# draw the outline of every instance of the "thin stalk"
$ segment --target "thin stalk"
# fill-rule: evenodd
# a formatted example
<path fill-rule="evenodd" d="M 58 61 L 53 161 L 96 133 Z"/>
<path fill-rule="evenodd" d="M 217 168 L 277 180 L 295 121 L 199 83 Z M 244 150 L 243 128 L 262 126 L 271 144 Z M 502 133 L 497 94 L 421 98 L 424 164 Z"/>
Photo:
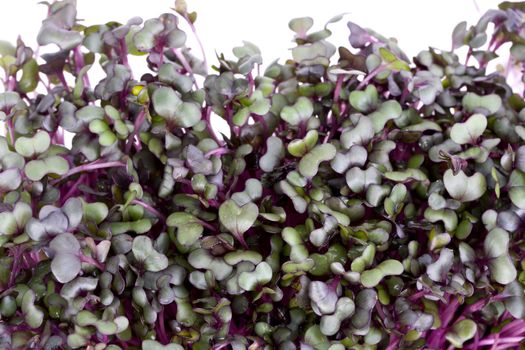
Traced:
<path fill-rule="evenodd" d="M 8 119 L 5 124 L 8 132 L 11 145 L 14 146 L 15 138 L 15 136 L 14 127 L 12 119 Z"/>
<path fill-rule="evenodd" d="M 360 90 L 366 86 L 369 82 L 371 80 L 385 69 L 385 66 L 381 64 L 370 72 L 359 84 L 356 88 L 356 90 Z"/>
<path fill-rule="evenodd" d="M 197 89 L 199 88 L 197 83 L 192 69 L 189 63 L 184 56 L 181 51 L 176 48 L 171 49 L 183 66 L 185 70 L 189 73 L 192 80 L 194 84 Z"/>
<path fill-rule="evenodd" d="M 392 332 L 389 344 L 386 350 L 394 350 L 398 348 L 398 345 L 400 341 L 400 338 L 395 335 Z"/>
<path fill-rule="evenodd" d="M 8 285 L 7 287 L 10 288 L 15 284 L 15 280 L 19 273 L 20 269 L 20 258 L 23 253 L 23 251 L 17 247 L 18 248 L 14 248 L 15 250 L 13 254 L 13 263 L 11 271 L 9 278 Z"/>
<path fill-rule="evenodd" d="M 75 192 L 77 191 L 78 187 L 84 180 L 86 176 L 86 174 L 82 174 L 75 182 L 73 185 L 71 185 L 68 191 L 63 197 L 61 201 L 62 205 L 71 197 L 72 197 Z"/>
<path fill-rule="evenodd" d="M 7 91 L 13 91 L 15 86 L 16 81 L 14 77 L 9 77 L 8 80 L 7 87 Z"/>
<path fill-rule="evenodd" d="M 165 330 L 165 328 L 164 321 L 165 323 L 164 314 L 164 307 L 162 307 L 159 313 L 158 322 L 159 340 L 160 340 L 162 344 L 168 344 L 169 342 L 169 340 Z"/>
<path fill-rule="evenodd" d="M 156 216 L 164 221 L 166 220 L 165 216 L 153 207 L 150 205 L 137 199 L 133 199 L 131 202 L 131 204 L 133 204 L 141 206 L 149 212 Z"/>
<path fill-rule="evenodd" d="M 135 145 L 134 141 L 134 137 L 138 135 L 138 131 L 140 127 L 144 121 L 146 115 L 144 107 L 139 113 L 139 114 L 135 120 L 134 124 L 134 128 L 132 133 L 129 137 L 126 146 L 126 153 L 130 154 L 129 153 L 132 145 L 134 145 L 138 152 L 141 148 L 140 143 Z"/>
<path fill-rule="evenodd" d="M 217 230 L 217 228 L 205 221 L 201 220 L 199 220 L 199 224 L 207 228 L 212 231 L 216 232 Z"/>
<path fill-rule="evenodd" d="M 226 148 L 220 147 L 221 148 L 217 148 L 210 151 L 205 154 L 205 157 L 208 158 L 214 155 L 216 156 L 220 156 L 224 154 L 227 154 L 232 153 L 232 150 L 230 150 Z"/>
<path fill-rule="evenodd" d="M 125 38 L 123 38 L 119 40 L 120 48 L 121 52 L 120 56 L 122 64 L 128 68 L 131 74 L 131 79 L 133 79 L 133 72 L 129 64 L 128 59 L 128 50 Z"/>
<path fill-rule="evenodd" d="M 58 78 L 62 84 L 67 93 L 70 93 L 71 91 L 69 87 L 62 71 L 60 71 L 56 73 L 56 74 Z"/>
<path fill-rule="evenodd" d="M 73 53 L 74 51 L 75 67 L 75 71 L 77 76 L 84 65 L 84 60 L 79 46 L 77 46 L 78 47 L 75 47 Z"/>
<path fill-rule="evenodd" d="M 336 85 L 334 91 L 333 98 L 334 104 L 337 104 L 339 100 L 342 87 L 343 79 L 344 79 L 343 75 L 339 75 L 337 79 Z"/>
<path fill-rule="evenodd" d="M 5 127 L 8 135 L 11 146 L 14 146 L 15 139 L 14 126 L 12 120 L 13 119 L 8 119 L 5 123 Z M 5 90 L 8 91 L 13 91 L 15 86 L 15 81 L 13 77 L 12 79 L 6 71 L 6 77 L 4 82 Z"/>
<path fill-rule="evenodd" d="M 472 54 L 472 48 L 469 48 L 468 52 L 467 53 L 464 65 L 467 66 L 469 61 Z"/>
<path fill-rule="evenodd" d="M 102 263 L 89 256 L 87 256 L 83 254 L 79 254 L 78 257 L 80 260 L 80 261 L 93 266 L 97 267 L 99 270 L 104 271 L 105 269 L 105 264 Z"/>
<path fill-rule="evenodd" d="M 208 133 L 218 145 L 222 146 L 225 145 L 225 142 L 219 139 L 212 127 L 210 119 L 211 113 L 211 107 L 209 106 L 205 108 L 204 114 L 204 118 L 206 125 L 206 129 Z"/>
<path fill-rule="evenodd" d="M 71 169 L 62 176 L 51 183 L 55 184 L 69 177 L 78 173 L 100 169 L 106 168 L 119 167 L 125 167 L 127 164 L 119 161 L 106 162 L 104 163 L 97 161 L 96 161 L 76 167 Z"/>
<path fill-rule="evenodd" d="M 524 340 L 525 338 L 523 337 L 507 337 L 509 338 L 489 339 L 481 340 L 478 344 L 478 346 L 494 345 L 498 344 L 497 345 L 505 343 L 518 343 Z"/>
<path fill-rule="evenodd" d="M 515 349 L 517 348 L 521 345 L 518 343 L 506 343 L 508 344 L 504 344 L 493 349 L 493 350 L 497 350 L 512 349 L 510 348 Z"/>
<path fill-rule="evenodd" d="M 183 17 L 186 20 L 190 27 L 196 39 L 201 51 L 203 60 L 205 66 L 208 67 L 207 62 L 207 60 L 204 47 L 202 43 L 198 34 L 197 33 L 196 28 L 193 23 L 185 13 Z"/>
<path fill-rule="evenodd" d="M 251 96 L 253 93 L 255 85 L 254 79 L 252 74 L 251 72 L 247 75 L 249 91 L 249 95 L 247 96 Z"/>

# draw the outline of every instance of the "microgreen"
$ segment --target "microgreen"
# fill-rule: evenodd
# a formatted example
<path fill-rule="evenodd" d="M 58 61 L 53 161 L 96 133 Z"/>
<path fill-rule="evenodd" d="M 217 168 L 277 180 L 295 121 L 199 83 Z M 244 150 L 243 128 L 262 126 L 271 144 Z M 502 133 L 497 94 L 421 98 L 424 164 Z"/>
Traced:
<path fill-rule="evenodd" d="M 0 118 L 7 132 L 0 139 L 0 349 L 171 349 L 219 350 L 224 349 L 340 350 L 347 349 L 502 349 L 523 347 L 525 340 L 525 243 L 525 103 L 522 82 L 511 85 L 508 73 L 523 79 L 525 4 L 505 2 L 483 15 L 476 25 L 459 24 L 452 33 L 452 50 L 428 48 L 410 60 L 395 40 L 348 21 L 348 41 L 338 48 L 330 42 L 333 23 L 344 19 L 340 14 L 318 29 L 310 16 L 290 20 L 291 54 L 262 67 L 264 54 L 255 44 L 244 40 L 231 54 L 219 52 L 209 67 L 195 24 L 197 17 L 183 0 L 177 0 L 173 9 L 153 19 L 91 24 L 78 20 L 74 0 L 52 1 L 36 41 L 49 52 L 41 56 L 20 38 L 15 45 L 0 40 L 0 66 L 5 90 L 0 93 Z M 496 57 L 509 55 L 507 67 L 490 71 Z M 199 51 L 187 46 L 193 36 L 199 44 Z M 130 61 L 148 70 L 141 77 Z M 99 81 L 92 80 L 95 69 L 104 73 Z M 214 120 L 221 120 L 224 128 L 220 133 Z"/>

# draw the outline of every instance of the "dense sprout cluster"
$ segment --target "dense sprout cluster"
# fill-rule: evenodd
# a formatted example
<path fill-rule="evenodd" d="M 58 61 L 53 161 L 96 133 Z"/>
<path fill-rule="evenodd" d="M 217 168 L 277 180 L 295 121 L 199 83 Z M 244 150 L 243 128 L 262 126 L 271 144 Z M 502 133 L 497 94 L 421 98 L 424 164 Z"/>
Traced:
<path fill-rule="evenodd" d="M 0 349 L 211 349 L 341 350 L 346 349 L 515 349 L 525 342 L 525 242 L 525 100 L 508 85 L 505 74 L 525 63 L 525 3 L 504 3 L 485 14 L 475 26 L 460 23 L 453 32 L 452 51 L 429 48 L 410 60 L 393 40 L 349 22 L 349 46 L 336 48 L 328 40 L 333 19 L 316 32 L 311 18 L 297 18 L 288 23 L 295 36 L 290 60 L 270 63 L 262 74 L 260 49 L 248 41 L 233 50 L 233 58 L 221 54 L 209 75 L 205 58 L 187 48 L 184 26 L 195 32 L 196 15 L 179 0 L 173 11 L 152 19 L 87 26 L 77 21 L 74 0 L 47 3 L 49 12 L 38 35 L 38 43 L 59 49 L 40 57 L 20 39 L 15 46 L 0 43 L 5 89 L 0 95 L 0 118 L 6 123 L 6 137 L 0 138 Z M 506 42 L 511 49 L 508 68 L 489 74 L 486 69 Z M 127 56 L 144 56 L 150 73 L 134 77 Z M 96 83 L 89 78 L 92 66 L 101 66 L 106 76 Z M 222 117 L 230 133 L 220 134 L 211 119 Z M 459 48 L 469 50 L 465 62 L 453 51 Z M 68 134 L 73 136 L 70 147 L 63 142 Z"/>

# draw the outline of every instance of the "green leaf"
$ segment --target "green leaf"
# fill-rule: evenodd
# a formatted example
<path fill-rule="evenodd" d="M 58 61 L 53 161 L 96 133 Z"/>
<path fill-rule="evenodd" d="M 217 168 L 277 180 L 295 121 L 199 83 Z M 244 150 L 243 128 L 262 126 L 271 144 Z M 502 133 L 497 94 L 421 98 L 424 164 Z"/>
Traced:
<path fill-rule="evenodd" d="M 177 228 L 177 238 L 178 242 L 185 246 L 189 247 L 195 243 L 201 237 L 204 230 L 202 225 L 200 224 L 200 220 L 191 214 L 184 212 L 177 212 L 172 214 L 167 218 L 166 225 Z"/>
<path fill-rule="evenodd" d="M 44 46 L 50 44 L 56 44 L 63 51 L 70 50 L 77 46 L 81 44 L 83 37 L 79 32 L 73 31 L 68 30 L 57 25 L 51 21 L 47 22 L 45 21 L 37 37 L 37 41 L 39 45 Z M 72 4 L 64 7 L 74 6 Z"/>
<path fill-rule="evenodd" d="M 42 325 L 44 318 L 44 314 L 39 308 L 34 305 L 36 297 L 33 290 L 29 289 L 24 294 L 21 303 L 21 309 L 25 319 L 25 323 L 32 328 L 38 328 Z"/>
<path fill-rule="evenodd" d="M 456 228 L 458 224 L 458 218 L 456 212 L 452 210 L 448 209 L 442 209 L 436 210 L 429 207 L 425 210 L 424 215 L 425 219 L 430 222 L 434 223 L 441 220 L 444 224 L 446 232 L 453 232 Z"/>
<path fill-rule="evenodd" d="M 377 107 L 379 100 L 377 90 L 374 85 L 368 85 L 364 91 L 355 90 L 350 93 L 349 97 L 349 101 L 352 106 L 358 111 L 363 113 L 367 113 L 371 111 Z"/>
<path fill-rule="evenodd" d="M 356 126 L 344 131 L 341 136 L 341 143 L 345 149 L 350 149 L 351 146 L 356 145 L 366 145 L 373 137 L 375 133 L 374 128 L 372 121 L 369 117 L 365 116 L 361 116 L 358 121 Z"/>
<path fill-rule="evenodd" d="M 324 335 L 331 336 L 335 335 L 339 331 L 342 321 L 343 321 L 353 315 L 355 310 L 355 304 L 350 298 L 346 297 L 341 297 L 338 301 L 336 305 L 336 310 L 333 315 L 325 315 L 321 317 L 320 327 L 321 331 Z"/>
<path fill-rule="evenodd" d="M 296 157 L 302 157 L 315 146 L 318 140 L 318 132 L 315 130 L 309 130 L 303 139 L 294 139 L 288 144 L 287 149 L 289 153 Z"/>
<path fill-rule="evenodd" d="M 495 113 L 500 109 L 502 105 L 502 101 L 500 97 L 496 94 L 492 94 L 484 96 L 480 96 L 474 93 L 469 92 L 464 96 L 462 100 L 462 104 L 468 113 L 477 112 L 482 113 L 486 115 L 491 115 Z"/>
<path fill-rule="evenodd" d="M 243 242 L 242 235 L 252 227 L 258 217 L 259 211 L 257 206 L 253 203 L 248 203 L 240 207 L 232 200 L 230 199 L 221 204 L 219 208 L 219 218 L 222 225 L 232 233 L 235 237 Z"/>
<path fill-rule="evenodd" d="M 288 25 L 290 29 L 296 33 L 301 37 L 305 35 L 309 29 L 313 26 L 313 19 L 310 17 L 299 17 L 301 18 L 296 18 L 291 20 Z"/>
<path fill-rule="evenodd" d="M 418 169 L 409 168 L 402 171 L 395 171 L 385 172 L 384 177 L 390 180 L 398 182 L 405 182 L 409 180 L 424 181 L 428 179 L 425 173 Z"/>
<path fill-rule="evenodd" d="M 514 281 L 517 276 L 517 272 L 512 260 L 511 259 L 508 252 L 510 239 L 508 232 L 500 228 L 493 228 L 486 237 L 484 243 L 484 247 L 485 255 L 490 258 L 489 267 L 491 278 L 497 282 L 505 285 Z"/>
<path fill-rule="evenodd" d="M 193 83 L 191 78 L 178 72 L 175 65 L 171 63 L 165 63 L 159 68 L 158 77 L 161 82 L 169 84 L 173 86 L 182 93 L 186 93 L 190 91 L 192 87 Z"/>
<path fill-rule="evenodd" d="M 235 201 L 237 205 L 242 206 L 250 202 L 252 202 L 261 198 L 263 191 L 262 185 L 260 181 L 256 179 L 250 178 L 245 183 L 245 191 L 241 192 L 234 193 L 230 198 Z"/>
<path fill-rule="evenodd" d="M 109 209 L 105 203 L 99 202 L 91 203 L 83 202 L 83 215 L 86 221 L 91 221 L 99 224 L 107 217 L 109 213 Z"/>
<path fill-rule="evenodd" d="M 375 184 L 381 184 L 381 180 L 382 174 L 378 171 L 376 167 L 371 166 L 364 171 L 358 167 L 354 167 L 347 171 L 346 176 L 346 182 L 348 186 L 352 191 L 356 193 L 360 193 L 367 189 L 370 185 Z"/>
<path fill-rule="evenodd" d="M 49 174 L 58 175 L 62 175 L 66 174 L 69 169 L 69 165 L 67 161 L 62 157 L 58 156 L 52 156 L 39 160 L 33 160 L 27 163 L 24 170 L 26 175 L 30 180 L 35 181 L 39 181 L 45 176 Z"/>
<path fill-rule="evenodd" d="M 361 283 L 364 287 L 369 288 L 374 287 L 386 276 L 399 275 L 403 273 L 404 269 L 403 265 L 399 261 L 392 259 L 387 259 L 379 264 L 373 269 L 364 271 L 361 275 Z"/>
<path fill-rule="evenodd" d="M 369 117 L 371 120 L 374 128 L 374 132 L 377 133 L 383 130 L 387 122 L 392 119 L 395 119 L 401 116 L 402 110 L 400 104 L 395 100 L 389 100 L 382 103 L 378 110 L 369 115 Z"/>
<path fill-rule="evenodd" d="M 520 282 L 514 281 L 506 286 L 502 294 L 506 296 L 504 300 L 505 306 L 508 311 L 512 314 L 512 316 L 518 319 L 525 317 L 525 296 L 523 288 Z"/>
<path fill-rule="evenodd" d="M 498 283 L 506 285 L 516 280 L 517 272 L 513 262 L 511 258 L 508 254 L 506 254 L 493 259 L 489 263 L 489 269 L 491 274 L 491 278 Z"/>
<path fill-rule="evenodd" d="M 487 126 L 487 118 L 482 114 L 476 113 L 463 123 L 457 123 L 452 126 L 450 133 L 450 138 L 459 145 L 468 143 L 475 144 L 478 138 L 482 135 L 485 130 Z"/>
<path fill-rule="evenodd" d="M 486 255 L 491 258 L 495 258 L 505 254 L 508 252 L 510 238 L 508 232 L 500 228 L 493 228 L 487 235 L 484 242 L 484 247 Z"/>
<path fill-rule="evenodd" d="M 139 236 L 134 238 L 132 246 L 132 251 L 134 256 L 136 260 L 143 263 L 145 268 L 147 271 L 156 272 L 163 270 L 168 267 L 168 260 L 166 256 L 156 251 L 153 247 L 152 241 L 149 237 L 145 236 Z"/>
<path fill-rule="evenodd" d="M 320 163 L 331 160 L 335 157 L 337 150 L 332 144 L 326 143 L 317 146 L 304 156 L 300 161 L 298 167 L 299 172 L 305 177 L 310 178 L 316 175 L 319 169 Z"/>
<path fill-rule="evenodd" d="M 15 190 L 20 186 L 22 182 L 22 178 L 19 169 L 15 168 L 10 168 L 12 169 L 7 169 L 0 172 L 0 190 L 5 191 L 11 191 Z"/>
<path fill-rule="evenodd" d="M 242 272 L 239 276 L 238 280 L 239 286 L 243 289 L 247 291 L 253 291 L 258 286 L 264 285 L 270 281 L 273 273 L 271 268 L 268 263 L 263 261 L 257 265 L 255 271 L 247 272 Z"/>
<path fill-rule="evenodd" d="M 25 93 L 28 93 L 34 90 L 37 86 L 39 81 L 38 74 L 38 62 L 34 59 L 30 59 L 23 65 L 22 70 L 22 75 L 18 83 L 19 90 Z"/>
<path fill-rule="evenodd" d="M 73 234 L 69 233 L 63 233 L 58 235 L 50 242 L 49 246 L 54 255 L 51 265 L 51 270 L 58 282 L 65 283 L 72 281 L 81 271 L 81 262 L 78 256 L 80 249 L 80 244 Z"/>
<path fill-rule="evenodd" d="M 183 103 L 182 102 L 179 96 L 173 89 L 166 87 L 161 87 L 154 91 L 152 98 L 152 102 L 154 107 L 157 114 L 167 119 L 174 119 L 179 106 Z"/>
<path fill-rule="evenodd" d="M 133 36 L 133 42 L 136 48 L 140 51 L 148 51 L 152 49 L 160 42 L 162 42 L 164 46 L 171 48 L 180 48 L 186 43 L 186 34 L 181 30 L 177 28 L 175 19 L 171 18 L 172 14 L 164 14 L 157 18 L 150 19 L 144 22 L 144 26 Z"/>
<path fill-rule="evenodd" d="M 464 343 L 474 337 L 477 331 L 477 326 L 475 322 L 469 319 L 463 319 L 463 320 L 456 322 L 452 327 L 450 331 L 446 333 L 446 338 L 454 347 L 458 348 L 462 348 Z"/>
<path fill-rule="evenodd" d="M 158 115 L 168 120 L 174 121 L 180 127 L 188 128 L 197 124 L 201 119 L 201 109 L 196 103 L 190 102 L 183 102 L 178 95 L 173 89 L 166 87 L 160 87 L 153 92 L 152 98 L 152 102 L 155 110 Z"/>
<path fill-rule="evenodd" d="M 440 252 L 439 258 L 435 261 L 427 266 L 427 274 L 431 280 L 436 281 L 434 282 L 439 282 L 446 278 L 447 273 L 449 272 L 452 266 L 454 259 L 454 254 L 452 250 L 447 248 L 443 248 Z"/>
<path fill-rule="evenodd" d="M 397 57 L 392 53 L 385 48 L 384 47 L 380 47 L 382 48 L 379 48 L 379 53 L 381 57 L 385 62 L 389 63 L 393 62 L 397 60 Z"/>
<path fill-rule="evenodd" d="M 309 286 L 308 295 L 311 300 L 310 302 L 313 310 L 316 314 L 321 316 L 325 314 L 331 314 L 335 312 L 336 308 L 336 304 L 338 300 L 338 296 L 335 290 L 326 283 L 321 281 L 312 281 Z"/>
<path fill-rule="evenodd" d="M 0 40 L 0 56 L 6 56 L 10 55 L 11 56 L 15 56 L 16 54 L 16 48 L 9 42 L 4 40 Z"/>
<path fill-rule="evenodd" d="M 487 186 L 486 180 L 484 175 L 477 172 L 469 177 L 461 170 L 456 176 L 451 169 L 448 169 L 443 176 L 443 181 L 447 191 L 451 197 L 461 202 L 470 202 L 478 199 L 486 192 Z"/>
<path fill-rule="evenodd" d="M 276 166 L 277 167 L 281 160 L 285 156 L 285 152 L 284 146 L 282 141 L 279 137 L 271 136 L 266 141 L 266 153 L 261 157 L 259 161 L 259 165 L 262 170 L 266 172 L 272 172 Z"/>
<path fill-rule="evenodd" d="M 15 144 L 15 148 L 16 152 L 26 158 L 31 158 L 47 151 L 51 143 L 51 140 L 48 133 L 46 131 L 40 130 L 32 137 L 20 137 L 16 140 Z"/>
<path fill-rule="evenodd" d="M 306 121 L 312 116 L 313 112 L 313 105 L 310 99 L 306 97 L 301 96 L 297 100 L 293 106 L 285 106 L 281 111 L 280 115 L 282 119 L 292 126 L 296 126 Z"/>

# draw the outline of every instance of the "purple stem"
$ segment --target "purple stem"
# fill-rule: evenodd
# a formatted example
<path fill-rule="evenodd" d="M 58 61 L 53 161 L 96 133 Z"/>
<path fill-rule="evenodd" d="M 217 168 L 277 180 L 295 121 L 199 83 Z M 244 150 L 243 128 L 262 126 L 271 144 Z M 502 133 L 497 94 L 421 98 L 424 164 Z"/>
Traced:
<path fill-rule="evenodd" d="M 78 46 L 74 48 L 74 52 L 75 66 L 75 71 L 77 76 L 84 65 L 84 62 L 82 54 L 80 51 L 80 47 Z"/>
<path fill-rule="evenodd" d="M 82 68 L 85 66 L 84 57 L 81 51 L 79 46 L 76 46 L 74 50 L 74 54 L 76 65 L 75 65 L 77 77 Z M 89 88 L 90 86 L 90 81 L 88 76 L 86 72 L 83 77 L 83 81 L 85 86 Z"/>
<path fill-rule="evenodd" d="M 426 291 L 422 290 L 408 297 L 408 300 L 413 302 L 417 300 L 426 295 Z"/>
<path fill-rule="evenodd" d="M 341 75 L 339 75 L 337 79 L 336 86 L 335 86 L 333 98 L 334 104 L 337 104 L 339 100 L 340 96 L 341 88 L 342 90 L 343 76 Z"/>
<path fill-rule="evenodd" d="M 86 176 L 85 175 L 87 174 L 82 174 L 69 189 L 68 191 L 63 197 L 61 201 L 62 206 L 77 190 L 78 188 L 78 185 L 82 183 L 84 180 Z"/>
<path fill-rule="evenodd" d="M 56 73 L 58 78 L 62 84 L 67 93 L 69 93 L 71 92 L 66 80 L 65 79 L 64 75 L 62 71 L 60 71 Z"/>
<path fill-rule="evenodd" d="M 20 269 L 19 263 L 20 263 L 21 252 L 20 249 L 16 248 L 15 247 L 15 251 L 13 255 L 13 263 L 7 287 L 10 288 L 14 285 L 15 280 L 19 273 Z"/>
<path fill-rule="evenodd" d="M 501 334 L 504 334 L 512 336 L 517 336 L 521 334 L 525 333 L 525 321 L 524 321 L 520 319 L 519 320 L 515 320 L 504 326 L 501 331 Z"/>
<path fill-rule="evenodd" d="M 166 334 L 165 327 L 164 322 L 165 324 L 164 315 L 164 307 L 162 307 L 159 313 L 158 322 L 158 328 L 159 338 L 162 344 L 168 344 L 169 342 L 168 338 Z"/>
<path fill-rule="evenodd" d="M 252 73 L 250 72 L 247 76 L 249 87 L 249 95 L 247 96 L 251 96 L 253 93 L 255 84 Z"/>
<path fill-rule="evenodd" d="M 245 240 L 243 235 L 241 234 L 234 234 L 234 236 L 240 243 L 242 247 L 246 250 L 250 249 L 249 248 L 248 245 Z"/>
<path fill-rule="evenodd" d="M 221 145 L 225 145 L 225 142 L 219 139 L 212 127 L 210 119 L 211 114 L 211 110 L 212 111 L 210 106 L 207 106 L 204 113 L 204 117 L 206 124 L 206 128 L 208 132 L 208 133 L 218 145 L 223 146 Z"/>
<path fill-rule="evenodd" d="M 189 25 L 196 39 L 201 51 L 203 58 L 204 65 L 207 67 L 207 61 L 205 52 L 204 47 L 198 35 L 195 27 L 192 21 L 188 18 L 187 14 L 183 14 L 185 15 L 183 16 Z"/>
<path fill-rule="evenodd" d="M 205 221 L 201 220 L 199 220 L 199 224 L 207 228 L 212 231 L 216 232 L 217 230 L 218 229 L 214 226 Z"/>
<path fill-rule="evenodd" d="M 134 128 L 133 132 L 129 137 L 128 141 L 126 145 L 126 153 L 130 154 L 129 153 L 131 149 L 132 144 L 134 144 L 134 139 L 137 134 L 138 136 L 138 131 L 140 127 L 144 121 L 146 113 L 145 114 L 145 109 L 143 108 L 135 120 L 134 124 Z M 135 144 L 137 151 L 140 151 L 141 147 L 139 142 L 138 144 Z"/>
<path fill-rule="evenodd" d="M 102 163 L 97 160 L 90 163 L 75 167 L 71 169 L 65 174 L 59 178 L 53 181 L 53 185 L 75 174 L 86 171 L 90 171 L 99 169 L 115 167 L 125 167 L 127 164 L 119 161 L 114 161 L 110 162 Z"/>
<path fill-rule="evenodd" d="M 83 255 L 85 254 L 80 253 L 78 256 L 81 262 L 88 263 L 86 264 L 92 265 L 98 268 L 99 270 L 104 271 L 105 269 L 105 264 L 101 263 L 89 256 Z"/>
<path fill-rule="evenodd" d="M 524 337 L 507 337 L 509 338 L 504 338 L 494 339 L 496 338 L 491 339 L 487 339 L 481 340 L 478 344 L 478 346 L 495 345 L 503 343 L 518 343 L 525 339 Z"/>
<path fill-rule="evenodd" d="M 385 66 L 381 64 L 370 72 L 359 84 L 356 88 L 356 90 L 360 90 L 368 84 L 370 80 L 374 79 L 373 78 L 384 70 Z"/>
<path fill-rule="evenodd" d="M 133 73 L 128 61 L 128 51 L 126 42 L 125 38 L 121 38 L 119 41 L 121 53 L 120 56 L 122 64 L 128 68 L 131 73 L 132 75 Z M 131 77 L 133 80 L 133 75 Z"/>
<path fill-rule="evenodd" d="M 398 348 L 397 346 L 400 340 L 400 338 L 394 334 L 391 334 L 390 341 L 388 347 L 387 346 L 386 350 L 394 350 Z"/>
<path fill-rule="evenodd" d="M 186 71 L 190 74 L 191 79 L 192 79 L 194 84 L 197 89 L 199 88 L 194 76 L 193 71 L 189 63 L 181 52 L 181 51 L 176 48 L 173 48 L 172 50 L 183 66 Z"/>
<path fill-rule="evenodd" d="M 8 132 L 11 145 L 14 146 L 15 138 L 14 127 L 12 119 L 10 119 L 6 121 L 6 125 L 5 123 Z"/>
<path fill-rule="evenodd" d="M 226 148 L 220 147 L 221 148 L 217 148 L 210 151 L 205 154 L 205 157 L 208 158 L 214 155 L 219 156 L 226 154 L 232 153 L 232 150 L 230 150 Z"/>
<path fill-rule="evenodd" d="M 146 203 L 136 199 L 131 200 L 131 204 L 139 205 L 141 206 L 148 211 L 164 221 L 165 221 L 165 216 L 153 207 L 150 205 Z"/>
<path fill-rule="evenodd" d="M 472 48 L 469 48 L 469 49 L 466 56 L 465 63 L 464 65 L 467 66 L 469 61 L 472 54 Z"/>
<path fill-rule="evenodd" d="M 459 303 L 458 299 L 453 299 L 442 313 L 441 316 L 442 323 L 442 327 L 446 327 L 451 321 L 454 315 L 457 310 Z"/>
<path fill-rule="evenodd" d="M 14 146 L 15 139 L 14 128 L 13 124 L 12 119 L 8 119 L 5 124 L 6 129 L 9 136 L 11 145 Z M 15 79 L 10 77 L 6 72 L 6 76 L 5 87 L 6 91 L 13 91 L 15 86 Z"/>

